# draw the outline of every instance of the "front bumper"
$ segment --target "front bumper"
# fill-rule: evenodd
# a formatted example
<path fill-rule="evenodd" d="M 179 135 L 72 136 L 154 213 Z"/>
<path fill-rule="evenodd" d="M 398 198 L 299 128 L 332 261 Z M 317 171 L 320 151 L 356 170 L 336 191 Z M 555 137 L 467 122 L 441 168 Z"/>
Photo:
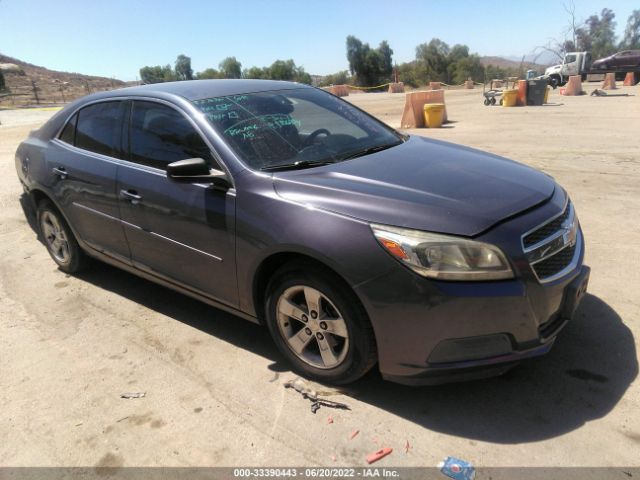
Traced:
<path fill-rule="evenodd" d="M 540 319 L 530 304 L 531 299 L 525 295 L 525 285 L 519 280 L 478 284 L 465 284 L 422 282 L 418 278 L 416 283 L 432 283 L 427 288 L 431 290 L 402 303 L 384 297 L 383 291 L 390 292 L 383 286 L 395 281 L 388 276 L 359 287 L 361 297 L 378 299 L 372 320 L 378 342 L 379 364 L 383 378 L 394 382 L 413 385 L 429 385 L 483 378 L 502 374 L 522 360 L 548 353 L 558 334 L 572 317 L 587 288 L 590 272 L 589 267 L 581 266 L 569 277 L 551 287 L 545 287 L 550 314 Z M 380 302 L 387 303 L 380 315 Z"/>
<path fill-rule="evenodd" d="M 523 359 L 545 354 L 550 350 L 558 334 L 570 319 L 586 290 L 590 273 L 589 267 L 583 266 L 584 240 L 578 227 L 574 258 L 562 274 L 540 281 L 523 250 L 521 234 L 564 211 L 567 197 L 557 191 L 551 202 L 502 224 L 477 238 L 501 247 L 511 260 L 516 278 L 505 281 L 471 282 L 446 282 L 423 278 L 390 258 L 390 272 L 354 287 L 369 315 L 376 337 L 380 370 L 384 378 L 404 384 L 435 384 L 485 377 L 503 373 Z"/>

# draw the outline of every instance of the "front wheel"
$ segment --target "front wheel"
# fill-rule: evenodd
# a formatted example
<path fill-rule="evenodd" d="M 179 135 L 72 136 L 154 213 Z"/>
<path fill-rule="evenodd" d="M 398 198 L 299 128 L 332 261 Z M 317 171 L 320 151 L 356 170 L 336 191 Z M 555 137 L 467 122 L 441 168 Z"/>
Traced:
<path fill-rule="evenodd" d="M 86 256 L 78 244 L 70 228 L 63 217 L 50 201 L 45 200 L 39 203 L 37 210 L 38 224 L 40 228 L 40 233 L 50 255 L 61 270 L 67 273 L 73 273 L 82 269 L 85 265 L 87 260 Z"/>
<path fill-rule="evenodd" d="M 342 280 L 313 265 L 300 264 L 287 267 L 276 274 L 269 283 L 266 307 L 266 319 L 271 334 L 279 350 L 291 363 L 295 371 L 305 377 L 325 383 L 336 384 L 350 383 L 361 377 L 375 364 L 377 357 L 374 335 L 365 311 L 359 301 Z"/>

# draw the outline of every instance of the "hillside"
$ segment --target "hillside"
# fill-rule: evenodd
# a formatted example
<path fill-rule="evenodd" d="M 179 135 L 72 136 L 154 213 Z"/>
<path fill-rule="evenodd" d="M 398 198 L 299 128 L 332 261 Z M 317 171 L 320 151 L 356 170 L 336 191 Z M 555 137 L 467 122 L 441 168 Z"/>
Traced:
<path fill-rule="evenodd" d="M 480 58 L 480 60 L 483 66 L 492 65 L 503 69 L 512 70 L 519 70 L 521 65 L 521 61 L 516 61 L 496 56 L 484 56 Z M 522 65 L 523 70 L 533 69 L 541 73 L 546 69 L 546 66 L 526 61 Z"/>
<path fill-rule="evenodd" d="M 75 73 L 57 71 L 38 66 L 4 55 L 0 53 L 0 66 L 5 78 L 6 85 L 12 95 L 0 97 L 0 105 L 7 106 L 16 105 L 47 104 L 64 103 L 92 92 L 109 90 L 126 86 L 125 82 L 119 80 L 95 76 L 91 76 Z M 34 82 L 37 88 L 37 100 L 33 90 Z"/>

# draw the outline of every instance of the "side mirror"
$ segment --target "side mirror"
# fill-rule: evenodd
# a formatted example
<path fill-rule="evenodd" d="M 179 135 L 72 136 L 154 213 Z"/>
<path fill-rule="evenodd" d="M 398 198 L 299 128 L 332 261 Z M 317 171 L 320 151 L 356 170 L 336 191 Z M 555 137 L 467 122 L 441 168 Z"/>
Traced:
<path fill-rule="evenodd" d="M 227 178 L 226 173 L 220 170 L 210 168 L 203 158 L 192 158 L 174 162 L 167 165 L 166 172 L 167 178 L 172 181 L 179 183 L 208 183 L 220 189 L 229 189 L 231 185 Z"/>

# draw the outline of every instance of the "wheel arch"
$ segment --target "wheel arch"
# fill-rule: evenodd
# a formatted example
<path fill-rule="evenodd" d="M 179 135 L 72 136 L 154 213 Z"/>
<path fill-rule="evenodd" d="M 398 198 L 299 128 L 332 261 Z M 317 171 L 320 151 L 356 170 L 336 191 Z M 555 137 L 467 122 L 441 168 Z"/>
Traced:
<path fill-rule="evenodd" d="M 87 251 L 83 241 L 65 213 L 55 200 L 53 196 L 48 193 L 43 189 L 38 187 L 29 188 L 28 195 L 32 205 L 34 213 L 37 218 L 37 211 L 39 203 L 45 200 L 50 202 L 57 211 L 62 217 L 70 229 L 76 240 L 84 251 Z"/>
<path fill-rule="evenodd" d="M 355 291 L 344 276 L 326 263 L 308 254 L 290 251 L 282 251 L 273 253 L 262 260 L 255 271 L 252 284 L 252 299 L 257 318 L 261 324 L 265 324 L 265 311 L 266 289 L 270 280 L 277 271 L 287 264 L 296 263 L 305 263 L 319 269 L 336 278 L 349 290 L 358 301 L 364 310 L 364 305 Z"/>

